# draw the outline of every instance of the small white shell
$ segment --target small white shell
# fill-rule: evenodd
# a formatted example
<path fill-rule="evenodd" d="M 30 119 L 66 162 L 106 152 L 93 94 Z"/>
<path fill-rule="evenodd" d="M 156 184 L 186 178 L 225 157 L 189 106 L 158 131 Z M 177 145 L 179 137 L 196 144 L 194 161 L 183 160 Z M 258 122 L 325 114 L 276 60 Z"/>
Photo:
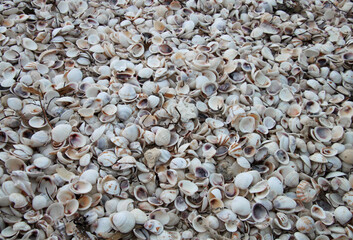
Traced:
<path fill-rule="evenodd" d="M 18 193 L 11 193 L 9 196 L 9 201 L 14 205 L 11 205 L 15 208 L 20 208 L 25 207 L 28 203 L 26 199 L 22 194 Z"/>
<path fill-rule="evenodd" d="M 22 42 L 23 47 L 29 50 L 33 51 L 37 50 L 38 46 L 37 43 L 36 43 L 32 40 L 28 38 L 24 38 L 23 37 Z"/>
<path fill-rule="evenodd" d="M 39 210 L 44 208 L 48 206 L 48 199 L 45 197 L 41 195 L 38 195 L 34 197 L 32 201 L 32 206 L 35 210 Z"/>
<path fill-rule="evenodd" d="M 83 180 L 87 181 L 92 184 L 95 184 L 99 176 L 99 174 L 97 170 L 91 169 L 89 169 L 85 171 L 81 174 L 80 179 Z"/>
<path fill-rule="evenodd" d="M 118 158 L 114 152 L 108 150 L 103 152 L 98 156 L 97 162 L 98 160 L 98 163 L 106 167 L 107 167 L 111 166 L 115 164 Z"/>
<path fill-rule="evenodd" d="M 161 127 L 157 130 L 155 137 L 155 141 L 156 145 L 161 146 L 167 146 L 169 143 L 171 139 L 171 134 L 169 130 Z"/>
<path fill-rule="evenodd" d="M 135 215 L 130 212 L 126 211 L 122 211 L 112 215 L 110 218 L 113 226 L 113 228 L 115 228 L 122 233 L 127 233 L 131 231 L 135 226 Z"/>
<path fill-rule="evenodd" d="M 71 70 L 70 71 L 67 75 L 67 78 L 69 82 L 75 82 L 80 83 L 82 81 L 83 75 L 80 69 L 75 68 Z"/>
<path fill-rule="evenodd" d="M 139 209 L 134 209 L 130 212 L 134 215 L 136 224 L 144 224 L 148 219 L 147 215 L 146 214 L 146 213 Z"/>
<path fill-rule="evenodd" d="M 288 197 L 284 196 L 279 196 L 274 199 L 273 204 L 274 208 L 281 210 L 289 211 L 293 210 L 296 206 L 297 205 L 295 201 L 292 199 Z"/>
<path fill-rule="evenodd" d="M 137 96 L 136 92 L 134 88 L 131 84 L 124 84 L 122 88 L 120 89 L 118 93 L 120 98 L 124 101 L 129 102 L 135 100 Z"/>
<path fill-rule="evenodd" d="M 69 187 L 72 192 L 76 194 L 84 194 L 90 192 L 92 189 L 92 184 L 86 181 L 82 180 L 78 180 L 77 182 L 70 184 L 70 187 Z"/>
<path fill-rule="evenodd" d="M 36 158 L 33 162 L 33 166 L 34 164 L 37 168 L 44 169 L 48 168 L 52 163 L 50 159 L 46 157 L 38 157 L 40 158 Z"/>
<path fill-rule="evenodd" d="M 114 180 L 110 180 L 110 181 L 105 182 L 103 186 L 104 191 L 109 194 L 114 195 L 119 195 L 120 191 L 121 191 L 120 186 L 118 182 L 119 181 Z"/>
<path fill-rule="evenodd" d="M 72 129 L 71 125 L 67 124 L 60 124 L 52 129 L 51 136 L 52 134 L 52 139 L 56 142 L 61 142 L 65 141 L 65 140 L 70 134 L 72 130 Z"/>
<path fill-rule="evenodd" d="M 144 228 L 157 235 L 160 235 L 163 231 L 164 230 L 163 226 L 159 221 L 155 220 L 149 220 L 145 222 L 144 227 Z"/>
<path fill-rule="evenodd" d="M 340 206 L 336 208 L 334 212 L 335 219 L 342 225 L 346 224 L 352 217 L 352 213 L 351 212 L 347 207 L 343 206 Z"/>
<path fill-rule="evenodd" d="M 194 195 L 198 190 L 198 186 L 194 183 L 190 181 L 186 180 L 181 180 L 183 181 L 179 181 L 178 186 L 179 188 L 185 195 L 190 196 Z"/>
<path fill-rule="evenodd" d="M 253 180 L 253 176 L 251 174 L 247 172 L 243 172 L 243 173 L 238 174 L 235 178 L 234 182 L 235 186 L 241 189 L 247 189 L 251 184 Z"/>
<path fill-rule="evenodd" d="M 249 215 L 251 211 L 250 202 L 245 198 L 240 196 L 236 196 L 232 201 L 231 207 L 233 212 L 240 215 L 245 216 Z"/>
<path fill-rule="evenodd" d="M 173 169 L 183 169 L 187 168 L 190 164 L 189 160 L 188 159 L 180 158 L 175 158 L 171 160 L 170 164 L 170 168 Z"/>

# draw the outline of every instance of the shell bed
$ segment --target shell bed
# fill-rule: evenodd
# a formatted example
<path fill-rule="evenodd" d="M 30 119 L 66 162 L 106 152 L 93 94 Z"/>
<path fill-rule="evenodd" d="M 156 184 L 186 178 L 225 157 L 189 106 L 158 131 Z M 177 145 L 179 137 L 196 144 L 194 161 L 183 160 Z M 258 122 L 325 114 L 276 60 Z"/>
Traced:
<path fill-rule="evenodd" d="M 353 240 L 353 132 L 352 128 L 353 106 L 353 2 L 347 0 L 91 0 L 0 0 L 0 240 L 208 240 Z"/>

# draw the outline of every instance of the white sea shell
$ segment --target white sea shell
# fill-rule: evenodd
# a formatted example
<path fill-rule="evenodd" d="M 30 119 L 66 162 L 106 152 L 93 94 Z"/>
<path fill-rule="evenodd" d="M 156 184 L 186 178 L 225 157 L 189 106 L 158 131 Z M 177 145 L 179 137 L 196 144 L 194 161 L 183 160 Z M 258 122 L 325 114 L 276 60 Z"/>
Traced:
<path fill-rule="evenodd" d="M 39 210 L 44 208 L 48 206 L 49 201 L 48 200 L 45 196 L 39 195 L 38 195 L 34 197 L 32 201 L 32 206 L 35 210 Z"/>
<path fill-rule="evenodd" d="M 121 191 L 120 187 L 120 183 L 119 185 L 118 181 L 114 180 L 109 180 L 111 181 L 106 181 L 103 186 L 104 191 L 109 194 L 114 195 L 119 195 L 120 191 Z"/>
<path fill-rule="evenodd" d="M 64 217 L 64 207 L 62 203 L 53 203 L 47 208 L 46 213 L 47 214 L 55 221 Z"/>
<path fill-rule="evenodd" d="M 334 212 L 335 219 L 341 224 L 343 225 L 347 223 L 352 217 L 352 213 L 351 212 L 347 207 L 343 206 L 340 206 L 336 208 Z"/>
<path fill-rule="evenodd" d="M 49 167 L 52 163 L 52 162 L 49 158 L 45 157 L 38 157 L 40 158 L 36 158 L 33 162 L 33 163 L 37 168 L 44 169 Z"/>
<path fill-rule="evenodd" d="M 198 188 L 196 184 L 190 181 L 187 180 L 183 180 L 178 182 L 178 186 L 179 188 L 185 195 L 190 196 L 194 195 L 198 190 Z"/>
<path fill-rule="evenodd" d="M 107 151 L 102 152 L 98 157 L 97 162 L 98 160 L 98 163 L 104 166 L 111 166 L 116 163 L 117 159 L 118 159 L 115 153 L 107 150 Z"/>
<path fill-rule="evenodd" d="M 61 142 L 65 141 L 65 140 L 70 134 L 72 130 L 72 129 L 71 125 L 67 124 L 60 124 L 52 129 L 51 136 L 52 134 L 52 139 L 57 142 Z"/>
<path fill-rule="evenodd" d="M 26 197 L 19 193 L 11 193 L 9 196 L 9 201 L 11 202 L 13 207 L 16 208 L 21 208 L 25 207 L 28 203 Z"/>
<path fill-rule="evenodd" d="M 136 224 L 144 224 L 148 219 L 147 215 L 146 214 L 146 213 L 139 209 L 134 209 L 130 212 L 134 215 Z"/>
<path fill-rule="evenodd" d="M 67 75 L 67 78 L 69 82 L 76 82 L 78 83 L 82 81 L 83 75 L 80 69 L 75 68 L 71 70 L 70 71 Z"/>
<path fill-rule="evenodd" d="M 99 236 L 104 236 L 104 235 L 112 230 L 112 224 L 109 218 L 110 217 L 101 217 L 103 218 L 99 218 L 97 222 L 97 226 L 95 230 L 95 233 Z"/>
<path fill-rule="evenodd" d="M 136 96 L 137 96 L 136 92 L 134 88 L 131 84 L 124 84 L 122 88 L 119 91 L 119 97 L 124 101 L 129 102 L 135 100 Z"/>
<path fill-rule="evenodd" d="M 236 176 L 234 182 L 235 186 L 241 189 L 247 189 L 251 184 L 253 180 L 253 176 L 249 173 L 247 172 L 243 172 L 245 173 L 241 173 Z"/>
<path fill-rule="evenodd" d="M 255 119 L 252 117 L 243 117 L 240 121 L 239 126 L 239 130 L 244 133 L 252 133 L 255 129 L 256 125 L 255 124 Z"/>
<path fill-rule="evenodd" d="M 159 127 L 155 135 L 155 141 L 156 145 L 160 146 L 164 146 L 168 145 L 171 139 L 171 134 L 169 130 L 161 127 L 160 129 Z"/>
<path fill-rule="evenodd" d="M 306 216 L 299 218 L 296 223 L 296 229 L 302 233 L 309 233 L 314 231 L 314 221 L 311 217 L 307 216 Z"/>
<path fill-rule="evenodd" d="M 144 227 L 144 228 L 148 230 L 152 233 L 157 234 L 155 235 L 160 235 L 163 231 L 164 230 L 163 226 L 159 221 L 155 220 L 149 220 L 145 222 Z"/>
<path fill-rule="evenodd" d="M 274 208 L 285 211 L 289 211 L 293 210 L 296 206 L 297 205 L 295 201 L 292 199 L 288 197 L 284 196 L 278 196 L 273 200 L 273 204 Z"/>
<path fill-rule="evenodd" d="M 110 216 L 110 218 L 113 228 L 115 228 L 119 231 L 123 233 L 127 233 L 131 231 L 135 226 L 135 218 L 133 213 L 126 211 L 121 211 Z"/>
<path fill-rule="evenodd" d="M 236 196 L 232 201 L 231 207 L 233 212 L 240 215 L 245 216 L 249 215 L 251 211 L 250 203 L 246 198 L 238 196 Z"/>
<path fill-rule="evenodd" d="M 84 194 L 90 192 L 92 189 L 92 184 L 84 180 L 78 180 L 77 182 L 70 184 L 70 187 L 69 187 L 72 192 L 76 194 Z"/>
<path fill-rule="evenodd" d="M 99 174 L 96 170 L 92 169 L 89 169 L 85 171 L 81 174 L 80 179 L 83 180 L 84 180 L 92 184 L 95 184 L 99 176 Z"/>
<path fill-rule="evenodd" d="M 74 199 L 70 200 L 65 204 L 64 209 L 64 215 L 68 217 L 69 216 L 71 216 L 76 213 L 79 207 L 79 203 L 77 199 Z"/>
<path fill-rule="evenodd" d="M 32 40 L 28 38 L 24 38 L 23 37 L 22 42 L 23 47 L 29 50 L 33 50 L 31 51 L 37 50 L 38 46 L 37 43 L 36 43 Z"/>

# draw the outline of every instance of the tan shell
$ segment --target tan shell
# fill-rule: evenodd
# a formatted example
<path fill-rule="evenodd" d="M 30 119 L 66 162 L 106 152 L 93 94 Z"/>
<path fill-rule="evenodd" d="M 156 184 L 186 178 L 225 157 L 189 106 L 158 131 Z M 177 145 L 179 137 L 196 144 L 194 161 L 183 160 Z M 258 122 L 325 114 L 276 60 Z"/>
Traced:
<path fill-rule="evenodd" d="M 152 168 L 154 167 L 159 158 L 161 154 L 160 150 L 156 148 L 155 148 L 147 150 L 144 154 L 144 159 L 147 166 L 147 167 Z"/>

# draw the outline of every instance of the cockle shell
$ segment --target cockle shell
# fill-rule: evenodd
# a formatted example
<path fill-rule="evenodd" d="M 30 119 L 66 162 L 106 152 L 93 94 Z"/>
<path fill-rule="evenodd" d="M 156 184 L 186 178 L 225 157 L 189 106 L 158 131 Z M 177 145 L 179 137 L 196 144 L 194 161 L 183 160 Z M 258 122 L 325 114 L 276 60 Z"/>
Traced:
<path fill-rule="evenodd" d="M 95 230 L 95 233 L 99 236 L 104 236 L 104 235 L 112 230 L 112 224 L 109 218 L 107 217 L 101 217 L 103 218 L 99 218 L 97 222 L 97 226 Z"/>
<path fill-rule="evenodd" d="M 252 217 L 255 221 L 259 222 L 263 222 L 268 216 L 268 211 L 261 203 L 257 203 L 253 205 L 252 210 Z"/>
<path fill-rule="evenodd" d="M 249 173 L 245 172 L 243 173 L 241 173 L 236 176 L 234 182 L 235 186 L 241 189 L 247 189 L 251 184 L 253 180 L 253 176 Z"/>
<path fill-rule="evenodd" d="M 48 206 L 49 201 L 48 200 L 45 196 L 39 195 L 37 196 L 35 196 L 32 201 L 32 206 L 35 210 L 39 210 L 44 208 Z"/>
<path fill-rule="evenodd" d="M 249 215 L 251 211 L 250 203 L 246 198 L 238 196 L 237 196 L 232 200 L 232 204 L 231 207 L 233 212 L 240 215 L 245 216 Z"/>
<path fill-rule="evenodd" d="M 139 209 L 134 209 L 130 212 L 134 215 L 136 224 L 144 224 L 148 219 L 147 215 L 146 214 L 146 213 Z"/>
<path fill-rule="evenodd" d="M 115 164 L 118 158 L 117 157 L 115 153 L 111 151 L 103 151 L 98 157 L 98 163 L 99 163 L 104 166 L 111 166 Z"/>
<path fill-rule="evenodd" d="M 277 196 L 273 201 L 273 206 L 277 209 L 284 211 L 290 211 L 294 209 L 297 205 L 295 201 L 292 199 L 288 197 L 284 196 Z"/>
<path fill-rule="evenodd" d="M 61 124 L 52 129 L 52 134 L 51 132 L 52 138 L 53 140 L 57 142 L 63 142 L 70 134 L 72 130 L 72 127 L 70 125 L 66 124 Z"/>
<path fill-rule="evenodd" d="M 297 191 L 296 192 L 298 199 L 304 202 L 309 202 L 313 200 L 316 197 L 317 193 L 317 192 L 309 182 L 305 180 L 302 180 L 297 187 Z"/>
<path fill-rule="evenodd" d="M 296 223 L 296 229 L 302 233 L 310 233 L 314 231 L 314 221 L 311 217 L 307 216 L 306 216 L 299 218 Z"/>
<path fill-rule="evenodd" d="M 122 233 L 127 233 L 131 231 L 135 226 L 135 216 L 131 212 L 125 211 L 121 211 L 110 216 L 110 218 L 113 228 L 115 228 Z"/>
<path fill-rule="evenodd" d="M 178 186 L 181 192 L 182 191 L 185 195 L 190 196 L 194 195 L 198 190 L 198 188 L 196 184 L 190 181 L 186 180 L 183 180 L 178 182 Z"/>
<path fill-rule="evenodd" d="M 121 191 L 120 186 L 118 182 L 119 181 L 113 180 L 109 180 L 111 181 L 107 181 L 103 184 L 103 188 L 106 193 L 113 195 L 119 195 L 120 191 Z"/>
<path fill-rule="evenodd" d="M 13 207 L 16 208 L 21 208 L 25 207 L 28 203 L 26 197 L 19 193 L 11 193 L 9 196 L 9 201 L 11 202 Z"/>
<path fill-rule="evenodd" d="M 156 145 L 160 146 L 164 146 L 168 145 L 171 139 L 171 134 L 169 130 L 164 128 L 158 128 L 158 129 L 155 135 L 155 141 Z"/>
<path fill-rule="evenodd" d="M 163 231 L 164 230 L 163 226 L 159 221 L 155 220 L 149 220 L 144 223 L 144 228 L 148 230 L 152 233 L 157 234 L 155 235 L 160 235 Z"/>
<path fill-rule="evenodd" d="M 78 194 L 84 194 L 90 192 L 92 189 L 92 184 L 84 180 L 78 180 L 77 182 L 70 184 L 70 189 L 73 193 Z"/>
<path fill-rule="evenodd" d="M 343 206 L 339 206 L 339 207 L 335 209 L 334 214 L 335 218 L 339 223 L 343 225 L 347 223 L 352 217 L 352 213 L 351 212 L 347 207 Z"/>
<path fill-rule="evenodd" d="M 340 159 L 344 162 L 348 164 L 353 164 L 353 150 L 351 149 L 347 149 L 345 150 L 341 153 L 339 155 Z"/>

